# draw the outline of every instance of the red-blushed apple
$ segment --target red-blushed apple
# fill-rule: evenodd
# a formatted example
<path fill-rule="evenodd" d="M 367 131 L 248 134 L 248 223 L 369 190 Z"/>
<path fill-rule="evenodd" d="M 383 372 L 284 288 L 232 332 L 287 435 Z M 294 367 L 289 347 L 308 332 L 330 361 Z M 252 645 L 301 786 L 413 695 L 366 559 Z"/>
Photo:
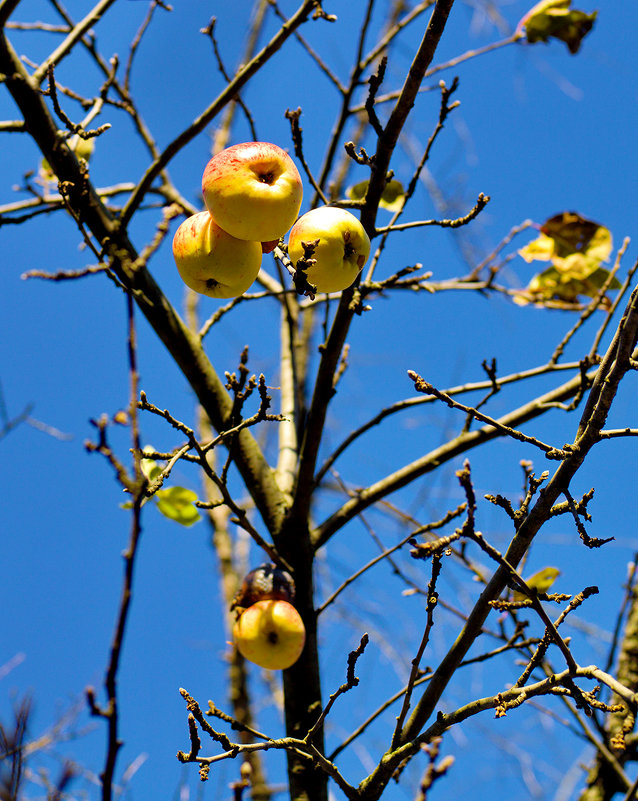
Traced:
<path fill-rule="evenodd" d="M 302 242 L 309 243 L 318 240 L 312 258 L 316 261 L 306 272 L 309 283 L 315 285 L 318 292 L 337 292 L 350 286 L 354 281 L 368 259 L 370 251 L 370 240 L 360 221 L 352 214 L 344 209 L 327 206 L 309 211 L 298 220 L 290 231 L 288 246 L 289 255 L 293 265 L 304 256 Z"/>
<path fill-rule="evenodd" d="M 218 226 L 210 214 L 206 211 L 195 214 L 187 219 L 179 226 L 173 241 L 173 254 L 179 273 L 185 284 L 198 293 L 215 298 L 229 298 L 241 296 L 251 285 L 259 273 L 262 256 L 261 242 L 236 239 Z"/>
<path fill-rule="evenodd" d="M 272 670 L 286 669 L 297 661 L 303 650 L 305 642 L 305 628 L 301 617 L 293 605 L 284 600 L 261 600 L 247 608 L 235 623 L 233 630 L 234 641 L 240 653 L 248 660 L 264 668 Z"/>
<path fill-rule="evenodd" d="M 203 172 L 202 189 L 206 206 L 220 227 L 236 238 L 269 243 L 283 236 L 295 222 L 301 205 L 303 191 L 301 177 L 292 159 L 283 149 L 271 143 L 261 142 L 247 142 L 226 148 L 211 158 Z"/>

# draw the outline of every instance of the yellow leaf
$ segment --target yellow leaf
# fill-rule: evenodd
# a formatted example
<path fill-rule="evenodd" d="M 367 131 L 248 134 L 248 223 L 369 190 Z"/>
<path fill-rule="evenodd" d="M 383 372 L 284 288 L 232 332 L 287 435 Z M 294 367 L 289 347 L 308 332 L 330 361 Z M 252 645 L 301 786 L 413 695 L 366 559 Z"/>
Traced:
<path fill-rule="evenodd" d="M 518 253 L 526 262 L 530 263 L 535 260 L 543 261 L 547 261 L 551 260 L 554 254 L 554 241 L 549 237 L 543 234 L 518 251 Z"/>
<path fill-rule="evenodd" d="M 356 201 L 364 199 L 368 188 L 369 181 L 365 180 L 349 187 L 346 190 L 346 196 L 351 199 Z"/>
<path fill-rule="evenodd" d="M 573 55 L 579 50 L 583 38 L 592 30 L 598 12 L 588 13 L 575 9 L 570 9 L 571 0 L 542 0 L 526 13 L 519 23 L 516 29 L 519 34 L 525 29 L 525 37 L 530 44 L 537 42 L 547 42 L 549 38 L 555 38 L 565 43 Z"/>
<path fill-rule="evenodd" d="M 514 302 L 521 306 L 530 303 L 558 308 L 580 309 L 579 296 L 595 297 L 609 276 L 609 272 L 601 267 L 601 263 L 609 258 L 613 245 L 611 232 L 605 227 L 574 212 L 564 212 L 548 219 L 540 228 L 541 235 L 517 252 L 528 263 L 535 261 L 550 261 L 551 265 L 533 277 L 526 288 L 513 296 Z M 616 289 L 621 286 L 615 278 L 609 283 L 609 289 Z M 609 302 L 606 297 L 600 305 L 604 308 L 608 306 Z"/>
<path fill-rule="evenodd" d="M 393 179 L 387 183 L 383 191 L 379 206 L 393 212 L 401 210 L 402 209 L 405 196 L 405 191 L 403 185 L 397 180 Z"/>
<path fill-rule="evenodd" d="M 525 580 L 529 588 L 539 594 L 546 593 L 561 573 L 556 567 L 547 567 L 540 570 Z M 521 591 L 514 591 L 514 601 L 523 601 L 528 597 L 527 594 Z"/>

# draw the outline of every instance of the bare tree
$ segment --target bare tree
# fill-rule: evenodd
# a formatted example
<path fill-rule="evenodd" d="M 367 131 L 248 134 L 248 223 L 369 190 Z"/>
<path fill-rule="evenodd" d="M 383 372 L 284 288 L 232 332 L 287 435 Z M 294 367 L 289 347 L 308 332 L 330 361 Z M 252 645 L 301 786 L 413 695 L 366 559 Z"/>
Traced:
<path fill-rule="evenodd" d="M 606 539 L 588 532 L 592 491 L 579 496 L 571 487 L 576 474 L 604 440 L 637 436 L 631 420 L 608 429 L 608 415 L 627 374 L 638 367 L 638 288 L 633 287 L 636 267 L 624 267 L 625 241 L 610 271 L 600 266 L 612 247 L 603 227 L 567 212 L 545 221 L 536 247 L 523 253 L 550 263 L 525 289 L 509 284 L 506 269 L 531 221 L 514 228 L 488 256 L 465 252 L 466 272 L 438 281 L 418 262 L 396 264 L 392 245 L 403 232 L 418 227 L 470 228 L 490 200 L 482 192 L 456 218 L 405 219 L 438 140 L 457 105 L 458 79 L 438 81 L 440 72 L 503 47 L 517 47 L 552 38 L 563 40 L 574 54 L 594 24 L 595 14 L 568 9 L 569 3 L 543 2 L 503 39 L 440 64 L 434 59 L 455 0 L 369 0 L 359 4 L 357 29 L 349 32 L 351 67 L 346 78 L 337 75 L 305 35 L 316 26 L 339 26 L 338 17 L 319 0 L 304 0 L 289 14 L 273 0 L 257 0 L 249 23 L 245 51 L 237 68 L 224 64 L 213 19 L 205 28 L 224 87 L 166 146 L 160 146 L 130 88 L 138 51 L 156 15 L 172 12 L 165 0 L 153 0 L 124 61 L 105 56 L 94 32 L 106 14 L 131 13 L 129 3 L 101 0 L 78 22 L 55 0 L 48 4 L 56 22 L 17 21 L 21 0 L 0 0 L 0 74 L 21 118 L 0 123 L 4 138 L 31 136 L 46 161 L 39 176 L 24 177 L 30 197 L 0 206 L 0 224 L 28 224 L 39 214 L 70 215 L 92 263 L 80 271 L 30 272 L 29 277 L 57 281 L 95 279 L 127 297 L 129 409 L 94 420 L 95 438 L 87 447 L 105 457 L 130 500 L 130 529 L 118 611 L 102 688 L 86 692 L 91 714 L 104 721 L 108 738 L 100 778 L 102 801 L 114 798 L 122 738 L 118 686 L 146 504 L 163 496 L 177 463 L 195 464 L 202 476 L 201 500 L 218 566 L 227 630 L 232 628 L 231 604 L 248 565 L 272 560 L 295 576 L 297 606 L 306 627 L 306 644 L 300 659 L 283 673 L 285 736 L 261 731 L 244 659 L 234 650 L 228 672 L 229 712 L 218 698 L 206 708 L 184 688 L 190 743 L 177 758 L 198 768 L 203 781 L 220 761 L 239 758 L 234 794 L 269 800 L 275 791 L 268 780 L 268 751 L 286 751 L 290 799 L 326 801 L 331 785 L 348 799 L 375 801 L 419 753 L 427 765 L 412 795 L 424 800 L 435 782 L 443 782 L 453 759 L 440 756 L 444 734 L 488 709 L 500 718 L 527 704 L 561 700 L 573 727 L 597 750 L 584 798 L 634 797 L 636 786 L 626 769 L 635 758 L 635 592 L 632 572 L 608 664 L 579 663 L 561 626 L 598 591 L 594 586 L 572 587 L 570 594 L 552 593 L 547 576 L 524 579 L 522 567 L 536 537 L 558 515 L 570 521 L 582 544 L 603 560 Z M 261 268 L 257 289 L 221 306 L 204 322 L 196 296 L 190 295 L 183 319 L 153 277 L 148 265 L 167 248 L 166 238 L 176 219 L 199 211 L 188 199 L 195 187 L 178 185 L 168 171 L 175 157 L 212 125 L 215 151 L 230 143 L 239 113 L 254 131 L 254 114 L 241 95 L 256 75 L 269 71 L 275 55 L 303 51 L 335 92 L 334 123 L 318 170 L 305 152 L 300 110 L 288 111 L 291 147 L 311 190 L 311 205 L 329 203 L 356 211 L 374 246 L 370 263 L 351 287 L 332 296 L 316 296 L 281 242 Z M 547 361 L 501 376 L 495 361 L 483 363 L 484 377 L 442 390 L 405 363 L 414 392 L 377 410 L 333 445 L 327 420 L 336 391 L 345 392 L 350 370 L 347 337 L 377 298 L 390 298 L 398 316 L 407 291 L 421 293 L 434 303 L 444 292 L 475 293 L 565 311 L 566 329 Z M 393 687 L 336 747 L 327 748 L 323 729 L 348 692 L 355 694 L 370 637 L 362 626 L 355 641 L 342 647 L 343 683 L 330 687 L 322 678 L 319 632 L 326 613 L 339 608 L 348 589 L 382 561 L 390 565 L 406 595 L 421 595 L 426 613 L 414 652 L 401 654 L 410 672 L 406 685 Z M 424 454 L 357 487 L 335 467 L 345 451 L 369 454 L 377 427 L 397 415 L 438 405 L 450 407 L 455 432 Z M 494 492 L 484 502 L 497 506 L 509 528 L 505 548 L 479 529 L 480 508 L 469 460 L 473 451 L 503 437 L 536 451 L 547 471 L 522 460 L 524 490 L 519 502 Z M 276 307 L 280 318 L 279 376 L 251 375 L 249 349 L 238 355 L 237 371 L 223 374 L 209 337 L 240 305 Z M 141 312 L 191 387 L 199 405 L 189 420 L 178 419 L 159 397 L 147 397 L 138 373 L 137 313 Z M 137 174 L 115 185 L 97 187 L 79 145 L 106 137 L 112 123 L 97 123 L 112 111 L 127 118 L 146 154 Z M 451 464 L 463 499 L 428 520 L 392 501 L 392 494 Z M 328 592 L 317 588 L 318 568 L 357 521 L 367 528 L 378 552 L 373 558 L 356 558 L 351 574 Z M 497 662 L 506 677 L 497 692 L 442 708 L 448 690 L 467 664 Z M 341 755 L 362 740 L 389 708 L 395 716 L 372 767 L 350 781 L 340 766 Z M 88 57 L 103 79 L 88 97 L 57 80 L 58 66 Z M 436 90 L 438 116 L 427 141 L 416 142 L 407 124 L 424 89 Z M 441 588 L 441 576 L 453 564 L 482 588 L 463 611 Z M 424 662 L 435 626 L 446 609 L 455 621 L 455 636 L 434 666 Z M 151 416 L 162 420 L 175 445 L 167 451 L 144 450 L 141 427 Z M 15 760 L 19 724 L 14 735 L 4 737 L 8 798 L 17 798 L 21 767 Z M 379 511 L 404 531 L 390 547 L 378 538 L 366 514 Z M 133 245 L 132 227 L 149 207 L 156 216 L 156 234 L 139 249 Z M 29 37 L 33 31 L 61 38 L 45 59 L 29 60 Z M 392 179 L 401 141 L 413 151 L 412 176 L 405 186 Z M 404 75 L 390 70 L 398 51 L 417 31 L 419 40 Z M 489 413 L 493 397 L 514 385 L 522 398 L 497 416 Z M 560 413 L 560 446 L 529 423 Z M 130 455 L 112 447 L 112 428 L 119 424 L 130 429 Z M 587 340 L 583 324 L 593 316 L 600 324 Z M 537 376 L 547 381 L 542 393 L 527 388 Z M 580 355 L 569 363 L 562 357 L 569 343 Z M 379 223 L 379 208 L 393 211 L 389 224 Z M 340 504 L 329 513 L 323 499 L 337 496 Z M 528 634 L 528 613 L 541 633 Z M 14 423 L 5 413 L 3 433 Z"/>

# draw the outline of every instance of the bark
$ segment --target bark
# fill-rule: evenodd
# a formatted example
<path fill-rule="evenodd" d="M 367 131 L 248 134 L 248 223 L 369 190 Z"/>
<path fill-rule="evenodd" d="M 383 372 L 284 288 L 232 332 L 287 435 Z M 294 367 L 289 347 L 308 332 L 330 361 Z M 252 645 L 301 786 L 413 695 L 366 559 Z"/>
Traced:
<path fill-rule="evenodd" d="M 638 692 L 638 589 L 634 587 L 628 616 L 623 635 L 618 661 L 617 678 L 620 683 L 634 692 Z M 580 796 L 578 801 L 610 801 L 616 793 L 626 793 L 627 787 L 620 777 L 612 762 L 607 758 L 603 752 L 599 751 L 588 774 L 586 788 Z M 627 710 L 608 714 L 605 726 L 605 744 L 618 763 L 622 767 L 629 761 L 636 761 L 637 755 L 635 745 L 628 746 L 624 740 L 635 728 L 635 710 Z M 611 700 L 612 704 L 620 703 L 621 699 L 615 695 Z"/>

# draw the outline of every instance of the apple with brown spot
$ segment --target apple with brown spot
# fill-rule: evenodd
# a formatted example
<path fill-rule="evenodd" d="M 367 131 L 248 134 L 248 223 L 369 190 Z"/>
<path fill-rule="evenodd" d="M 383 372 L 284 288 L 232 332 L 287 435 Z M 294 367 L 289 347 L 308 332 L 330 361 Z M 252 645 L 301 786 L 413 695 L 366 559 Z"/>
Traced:
<path fill-rule="evenodd" d="M 248 607 L 234 624 L 233 635 L 236 646 L 244 658 L 264 668 L 272 670 L 286 669 L 295 663 L 302 653 L 305 642 L 305 628 L 301 617 L 293 605 L 284 600 L 262 600 Z"/>
<path fill-rule="evenodd" d="M 304 256 L 303 242 L 307 244 L 318 240 L 312 256 L 314 263 L 306 271 L 308 282 L 316 286 L 317 292 L 336 292 L 347 288 L 352 284 L 368 259 L 370 252 L 370 240 L 360 221 L 347 210 L 335 207 L 324 206 L 312 210 L 303 215 L 295 224 L 289 233 L 288 252 L 293 265 Z"/>

